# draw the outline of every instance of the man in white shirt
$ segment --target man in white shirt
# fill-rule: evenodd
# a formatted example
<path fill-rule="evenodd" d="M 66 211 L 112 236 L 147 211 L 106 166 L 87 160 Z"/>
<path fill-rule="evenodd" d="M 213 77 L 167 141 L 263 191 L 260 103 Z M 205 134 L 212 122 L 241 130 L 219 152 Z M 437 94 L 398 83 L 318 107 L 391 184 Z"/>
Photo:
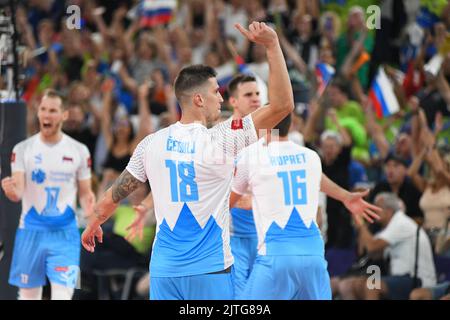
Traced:
<path fill-rule="evenodd" d="M 388 276 L 381 277 L 381 284 L 379 288 L 373 288 L 367 285 L 367 277 L 351 277 L 340 281 L 339 290 L 343 299 L 376 299 L 407 300 L 412 290 L 417 286 L 429 287 L 436 284 L 436 275 L 432 249 L 430 241 L 424 230 L 420 227 L 418 242 L 417 238 L 418 224 L 403 212 L 401 200 L 394 193 L 382 192 L 376 196 L 374 203 L 383 209 L 381 213 L 379 222 L 383 229 L 373 237 L 366 225 L 359 221 L 355 221 L 359 236 L 359 240 L 370 256 L 390 256 L 390 271 Z M 418 281 L 414 279 L 416 273 Z"/>
<path fill-rule="evenodd" d="M 72 298 L 79 274 L 80 236 L 75 215 L 77 191 L 80 203 L 86 216 L 92 214 L 95 201 L 95 197 L 91 189 L 91 158 L 86 146 L 62 133 L 61 128 L 68 115 L 61 96 L 55 90 L 48 90 L 44 95 L 38 108 L 38 118 L 41 132 L 15 145 L 11 158 L 12 175 L 3 179 L 1 183 L 6 196 L 13 202 L 22 201 L 22 211 L 15 241 L 9 283 L 19 287 L 19 300 L 38 300 L 42 298 L 42 288 L 48 277 L 51 285 L 51 299 L 68 300 Z"/>
<path fill-rule="evenodd" d="M 150 265 L 150 299 L 234 299 L 231 272 L 233 258 L 230 248 L 228 201 L 234 167 L 234 160 L 238 151 L 256 141 L 259 130 L 272 128 L 283 118 L 293 110 L 293 95 L 283 55 L 275 31 L 263 23 L 253 22 L 247 30 L 236 24 L 237 29 L 251 41 L 263 45 L 266 49 L 271 72 L 269 86 L 271 100 L 269 105 L 258 109 L 242 119 L 229 119 L 207 130 L 206 125 L 219 119 L 222 100 L 214 70 L 208 66 L 196 65 L 182 69 L 175 82 L 175 93 L 182 109 L 181 121 L 145 138 L 137 147 L 126 169 L 106 193 L 96 207 L 96 219 L 91 220 L 82 237 L 83 246 L 89 251 L 94 252 L 96 238 L 102 241 L 102 231 L 100 227 L 112 214 L 121 201 L 140 186 L 149 183 L 152 190 L 157 227 Z"/>

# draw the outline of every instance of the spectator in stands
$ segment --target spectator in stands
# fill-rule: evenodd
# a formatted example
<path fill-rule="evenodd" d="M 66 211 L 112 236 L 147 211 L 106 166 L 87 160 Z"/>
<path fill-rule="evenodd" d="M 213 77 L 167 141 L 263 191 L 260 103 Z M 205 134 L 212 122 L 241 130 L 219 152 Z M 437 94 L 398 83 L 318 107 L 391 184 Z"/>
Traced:
<path fill-rule="evenodd" d="M 354 42 L 363 38 L 363 49 L 356 58 L 355 65 L 361 64 L 357 69 L 357 76 L 362 88 L 367 88 L 369 84 L 369 66 L 368 61 L 374 45 L 373 35 L 367 32 L 366 28 L 364 10 L 358 6 L 352 6 L 348 13 L 347 28 L 344 34 L 343 32 L 337 41 L 337 68 L 340 69 L 352 47 Z"/>
<path fill-rule="evenodd" d="M 320 142 L 319 155 L 321 156 L 323 172 L 334 182 L 340 186 L 347 189 L 349 188 L 349 167 L 351 159 L 351 140 L 350 136 L 345 129 L 340 126 L 334 111 L 330 111 L 330 115 L 340 132 L 328 131 L 323 132 L 320 137 Z M 327 226 L 328 224 L 326 248 L 336 247 L 341 248 L 348 248 L 351 246 L 353 233 L 350 215 L 342 204 L 327 196 L 326 204 Z M 316 102 L 312 102 L 310 106 L 310 116 L 308 117 L 304 134 L 305 145 L 310 148 L 314 148 L 313 144 L 316 133 L 316 124 L 321 112 L 323 112 L 322 107 Z"/>
<path fill-rule="evenodd" d="M 418 156 L 414 160 L 408 170 L 408 174 L 416 186 L 422 194 L 419 203 L 424 215 L 424 222 L 423 226 L 429 235 L 434 248 L 435 247 L 437 235 L 446 227 L 447 221 L 450 216 L 450 184 L 446 176 L 450 176 L 450 164 L 445 162 L 436 149 L 428 147 L 424 147 Z M 419 169 L 424 159 L 430 168 L 430 175 L 428 179 L 422 177 L 419 173 Z"/>
<path fill-rule="evenodd" d="M 103 167 L 104 168 L 102 181 L 99 190 L 100 195 L 112 183 L 125 168 L 137 144 L 147 135 L 151 132 L 151 124 L 149 107 L 148 102 L 149 87 L 148 83 L 142 84 L 139 88 L 139 125 L 136 135 L 134 132 L 133 125 L 129 117 L 126 112 L 120 109 L 113 111 L 113 99 L 112 94 L 114 83 L 111 79 L 107 79 L 104 84 L 103 92 L 104 96 L 101 124 L 101 132 L 106 143 L 107 155 Z"/>
<path fill-rule="evenodd" d="M 413 290 L 410 295 L 409 299 L 412 300 L 450 300 L 450 282 L 449 281 L 427 288 L 418 288 Z"/>
<path fill-rule="evenodd" d="M 337 117 L 340 125 L 347 129 L 351 136 L 353 145 L 352 152 L 353 157 L 358 160 L 368 160 L 368 147 L 367 134 L 364 126 L 365 122 L 365 118 L 362 107 L 355 101 L 349 99 L 349 89 L 348 82 L 341 78 L 335 78 L 330 84 L 326 92 L 330 101 L 330 107 L 336 110 Z M 337 130 L 335 124 L 331 118 L 326 118 L 325 124 L 327 129 Z"/>
<path fill-rule="evenodd" d="M 403 300 L 408 299 L 409 295 L 414 288 L 422 286 L 427 287 L 436 285 L 436 277 L 433 256 L 429 239 L 425 232 L 409 217 L 401 209 L 401 201 L 394 193 L 382 192 L 375 197 L 375 204 L 383 209 L 379 221 L 383 229 L 374 237 L 362 221 L 355 221 L 355 225 L 360 235 L 359 239 L 369 254 L 373 256 L 378 256 L 389 253 L 390 259 L 390 274 L 381 278 L 380 286 L 375 288 L 368 286 L 367 277 L 352 277 L 341 280 L 339 286 L 339 291 L 343 299 L 377 299 Z M 415 281 L 415 276 L 421 280 Z M 418 242 L 418 250 L 415 249 Z"/>
<path fill-rule="evenodd" d="M 95 149 L 100 125 L 98 119 L 90 119 L 91 121 L 87 118 L 86 109 L 82 104 L 72 103 L 68 105 L 68 118 L 63 125 L 63 131 L 71 137 L 87 146 L 91 155 L 92 160 L 93 164 L 95 161 L 93 156 L 95 153 Z"/>
<path fill-rule="evenodd" d="M 405 214 L 419 222 L 423 220 L 423 213 L 419 206 L 419 202 L 421 195 L 421 193 L 407 176 L 407 165 L 404 159 L 394 153 L 390 153 L 384 161 L 384 170 L 386 179 L 376 184 L 369 196 L 369 198 L 372 202 L 375 199 L 376 195 L 382 192 L 392 192 L 398 196 L 402 200 L 406 207 Z"/>

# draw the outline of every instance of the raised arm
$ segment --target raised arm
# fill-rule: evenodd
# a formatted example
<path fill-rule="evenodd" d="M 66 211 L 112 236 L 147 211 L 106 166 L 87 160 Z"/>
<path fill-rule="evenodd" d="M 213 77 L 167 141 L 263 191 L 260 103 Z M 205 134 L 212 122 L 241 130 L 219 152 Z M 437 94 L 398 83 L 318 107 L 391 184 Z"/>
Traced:
<path fill-rule="evenodd" d="M 364 192 L 350 192 L 344 189 L 329 179 L 326 175 L 322 173 L 321 184 L 321 191 L 325 193 L 329 196 L 343 203 L 348 210 L 358 219 L 364 218 L 366 220 L 372 223 L 374 219 L 378 219 L 379 217 L 377 213 L 382 210 L 378 207 L 373 205 L 366 202 L 366 201 L 362 198 L 368 194 L 369 190 L 367 190 Z"/>
<path fill-rule="evenodd" d="M 101 118 L 100 124 L 101 126 L 101 131 L 105 139 L 107 149 L 110 149 L 112 147 L 113 139 L 112 129 L 111 110 L 113 97 L 112 96 L 112 91 L 114 87 L 114 79 L 106 79 L 102 86 L 103 96 Z"/>
<path fill-rule="evenodd" d="M 151 133 L 152 129 L 151 120 L 151 113 L 149 107 L 149 101 L 148 97 L 149 93 L 149 86 L 148 81 L 139 86 L 138 93 L 138 102 L 139 122 L 138 131 L 131 145 L 131 150 L 134 150 L 140 141 L 146 136 Z"/>
<path fill-rule="evenodd" d="M 240 24 L 236 24 L 236 28 L 249 40 L 255 43 L 263 45 L 266 49 L 269 66 L 269 83 L 268 87 L 269 105 L 260 108 L 252 113 L 253 121 L 257 132 L 259 133 L 259 129 L 271 129 L 290 113 L 294 108 L 293 93 L 286 65 L 276 32 L 264 23 L 254 22 L 249 26 L 249 30 L 243 28 Z"/>
<path fill-rule="evenodd" d="M 428 147 L 423 147 L 421 151 L 417 154 L 414 154 L 413 162 L 412 162 L 407 171 L 407 175 L 409 176 L 416 187 L 422 192 L 424 192 L 426 186 L 426 182 L 424 178 L 419 174 L 419 170 L 428 151 Z"/>

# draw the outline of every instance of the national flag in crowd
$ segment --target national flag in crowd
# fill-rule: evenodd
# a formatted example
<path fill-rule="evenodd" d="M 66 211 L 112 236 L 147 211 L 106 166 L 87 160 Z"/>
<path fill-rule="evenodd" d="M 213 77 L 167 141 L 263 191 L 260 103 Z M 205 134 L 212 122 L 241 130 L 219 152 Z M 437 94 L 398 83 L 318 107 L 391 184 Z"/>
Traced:
<path fill-rule="evenodd" d="M 166 24 L 170 22 L 177 5 L 177 0 L 142 0 L 140 4 L 139 13 L 140 11 L 140 27 L 153 27 Z"/>
<path fill-rule="evenodd" d="M 386 117 L 396 113 L 400 110 L 400 106 L 394 92 L 393 85 L 382 67 L 380 67 L 377 75 L 372 84 L 372 86 L 369 92 L 369 97 L 371 100 L 378 118 Z"/>
<path fill-rule="evenodd" d="M 335 70 L 331 65 L 324 63 L 317 63 L 316 66 L 315 71 L 318 84 L 317 91 L 317 96 L 321 96 L 322 95 L 333 76 L 335 72 Z"/>

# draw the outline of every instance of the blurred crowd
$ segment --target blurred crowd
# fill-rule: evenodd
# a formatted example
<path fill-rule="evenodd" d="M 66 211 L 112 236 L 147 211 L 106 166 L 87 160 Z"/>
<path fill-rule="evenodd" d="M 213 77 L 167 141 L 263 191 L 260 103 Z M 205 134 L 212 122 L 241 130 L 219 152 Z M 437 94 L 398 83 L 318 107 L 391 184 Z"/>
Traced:
<path fill-rule="evenodd" d="M 432 249 L 431 259 L 450 256 L 450 233 L 448 229 L 450 209 L 450 4 L 443 0 L 381 1 L 322 0 L 185 0 L 176 2 L 168 22 L 145 25 L 139 17 L 141 0 L 29 0 L 19 2 L 16 17 L 20 46 L 22 98 L 27 102 L 27 126 L 29 135 L 37 132 L 36 106 L 44 90 L 51 87 L 64 93 L 69 107 L 69 118 L 64 125 L 64 132 L 87 145 L 92 155 L 96 189 L 99 195 L 109 186 L 125 167 L 137 143 L 148 134 L 172 124 L 179 119 L 179 111 L 173 90 L 173 81 L 179 70 L 186 65 L 203 63 L 216 68 L 221 89 L 225 98 L 224 117 L 231 115 L 232 109 L 227 102 L 226 81 L 240 70 L 254 73 L 264 84 L 268 79 L 269 67 L 262 47 L 248 43 L 233 26 L 236 22 L 245 25 L 253 21 L 266 21 L 277 30 L 287 63 L 296 105 L 290 136 L 296 141 L 318 151 L 321 157 L 323 170 L 333 181 L 350 190 L 371 189 L 369 200 L 374 201 L 378 193 L 393 192 L 402 201 L 399 209 L 420 225 L 428 236 Z M 338 249 L 355 251 L 357 256 L 363 256 L 368 244 L 361 239 L 361 229 L 340 203 L 324 196 L 321 201 L 320 218 L 327 251 Z M 390 117 L 378 117 L 370 95 L 372 83 L 380 68 L 385 70 L 401 109 Z M 154 232 L 154 221 L 150 221 L 145 240 L 132 242 L 132 248 L 117 249 L 111 259 L 130 255 L 128 250 L 134 250 L 137 256 L 129 265 L 140 263 L 144 266 Z M 111 229 L 111 234 L 125 236 L 124 226 L 132 220 L 132 208 L 124 204 Z M 317 74 L 317 64 L 332 66 L 336 72 L 322 94 Z M 65 11 L 69 5 L 78 5 L 81 14 L 80 28 L 70 29 L 67 23 L 71 16 Z M 437 264 L 434 284 L 450 279 L 450 271 L 441 273 Z M 435 71 L 430 66 L 430 61 L 440 53 L 441 60 Z M 372 234 L 388 226 L 382 225 L 370 226 Z M 367 9 L 370 5 L 377 5 L 379 16 Z M 91 270 L 101 267 L 89 261 Z M 5 79 L 0 77 L 0 86 L 5 87 Z"/>

